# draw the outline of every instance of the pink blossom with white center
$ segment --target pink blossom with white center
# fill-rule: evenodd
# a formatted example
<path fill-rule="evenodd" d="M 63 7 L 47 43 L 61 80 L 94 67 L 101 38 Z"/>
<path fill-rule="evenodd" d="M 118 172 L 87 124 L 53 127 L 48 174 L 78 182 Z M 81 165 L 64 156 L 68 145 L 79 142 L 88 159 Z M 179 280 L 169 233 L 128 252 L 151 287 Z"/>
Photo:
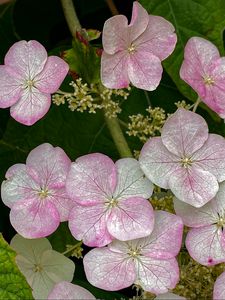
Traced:
<path fill-rule="evenodd" d="M 175 215 L 162 211 L 155 211 L 155 224 L 153 232 L 147 237 L 124 242 L 116 240 L 104 248 L 95 248 L 85 255 L 83 262 L 87 280 L 96 287 L 111 291 L 119 290 L 127 287 L 135 283 L 139 285 L 145 290 L 157 294 L 162 294 L 168 292 L 168 289 L 173 289 L 179 280 L 179 271 L 177 262 L 175 257 L 179 252 L 181 246 L 183 226 L 181 218 Z"/>
<path fill-rule="evenodd" d="M 1 191 L 1 196 L 4 203 L 11 208 L 10 215 L 10 220 L 13 227 L 25 238 L 38 238 L 48 236 L 56 230 L 60 222 L 68 220 L 68 216 L 73 204 L 65 192 L 65 180 L 71 164 L 71 161 L 62 149 L 58 147 L 54 147 L 46 142 L 32 150 L 27 157 L 26 164 L 16 164 L 9 168 L 6 174 L 6 180 L 2 182 Z"/>
<path fill-rule="evenodd" d="M 172 24 L 163 18 L 159 16 L 148 15 L 147 11 L 136 1 L 133 4 L 132 18 L 129 26 L 127 18 L 123 15 L 113 16 L 105 22 L 103 29 L 103 46 L 104 50 L 102 54 L 101 65 L 101 78 L 103 85 L 109 88 L 121 88 L 128 87 L 130 82 L 136 87 L 147 90 L 155 90 L 161 79 L 163 70 L 161 61 L 167 58 L 173 51 L 177 41 L 177 37 L 173 30 L 175 30 Z"/>
<path fill-rule="evenodd" d="M 0 65 L 0 107 L 5 108 L 10 107 L 10 115 L 17 121 L 26 125 L 32 125 L 47 113 L 51 104 L 51 94 L 57 91 L 65 77 L 69 69 L 68 64 L 60 58 L 56 56 L 52 56 L 48 57 L 45 49 L 39 42 L 32 40 L 28 42 L 23 40 L 15 43 L 8 51 L 5 57 L 4 65 Z"/>
<path fill-rule="evenodd" d="M 78 240 L 82 240 L 86 245 L 94 247 L 101 247 L 107 245 L 115 238 L 121 240 L 130 240 L 136 238 L 147 236 L 152 232 L 154 224 L 154 218 L 153 209 L 149 201 L 145 200 L 151 196 L 153 189 L 153 185 L 144 175 L 139 166 L 139 164 L 135 159 L 129 158 L 120 159 L 115 163 L 107 156 L 99 153 L 95 153 L 82 156 L 73 163 L 67 178 L 66 185 L 67 194 L 76 202 L 69 216 L 69 227 L 73 236 Z"/>
<path fill-rule="evenodd" d="M 225 57 L 220 57 L 219 51 L 214 44 L 209 41 L 199 37 L 192 37 L 187 43 L 185 47 L 184 56 L 184 60 L 181 67 L 180 72 L 180 77 L 194 89 L 198 94 L 202 101 L 206 104 L 222 118 L 225 118 Z"/>
<path fill-rule="evenodd" d="M 215 196 L 219 188 L 218 182 L 225 180 L 225 141 L 223 137 L 215 134 L 209 134 L 207 124 L 201 116 L 195 113 L 179 108 L 173 115 L 168 118 L 163 127 L 161 137 L 156 137 L 150 138 L 142 148 L 140 156 L 140 166 L 147 177 L 155 184 L 166 189 L 170 189 L 174 193 L 176 197 L 185 202 L 196 207 L 201 207 Z"/>
<path fill-rule="evenodd" d="M 224 232 L 225 224 L 225 182 L 220 184 L 219 191 L 214 199 L 200 208 L 195 208 L 176 199 L 174 201 L 174 207 L 177 214 L 182 218 L 185 225 L 191 228 L 187 235 L 186 242 L 186 246 L 190 256 L 194 259 L 199 263 L 203 265 L 209 266 L 217 264 L 225 261 L 225 230 Z"/>
<path fill-rule="evenodd" d="M 225 272 L 223 272 L 216 280 L 214 285 L 213 294 L 213 300 L 224 300 L 225 298 Z"/>

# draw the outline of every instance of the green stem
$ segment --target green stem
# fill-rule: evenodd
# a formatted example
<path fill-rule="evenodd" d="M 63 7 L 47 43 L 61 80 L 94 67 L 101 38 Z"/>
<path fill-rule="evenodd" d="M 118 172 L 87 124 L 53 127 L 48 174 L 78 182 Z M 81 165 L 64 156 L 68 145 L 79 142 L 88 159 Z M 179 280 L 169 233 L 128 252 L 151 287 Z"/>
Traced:
<path fill-rule="evenodd" d="M 195 103 L 192 111 L 195 112 L 196 112 L 196 110 L 201 101 L 201 99 L 202 98 L 198 97 Z"/>
<path fill-rule="evenodd" d="M 76 31 L 80 31 L 81 30 L 81 26 L 78 18 L 74 7 L 73 2 L 72 0 L 61 0 L 62 8 L 63 6 L 64 15 L 66 19 L 68 26 L 73 37 L 75 36 Z"/>
<path fill-rule="evenodd" d="M 82 245 L 82 241 L 79 242 L 72 247 L 62 253 L 64 255 L 74 250 L 78 247 Z"/>

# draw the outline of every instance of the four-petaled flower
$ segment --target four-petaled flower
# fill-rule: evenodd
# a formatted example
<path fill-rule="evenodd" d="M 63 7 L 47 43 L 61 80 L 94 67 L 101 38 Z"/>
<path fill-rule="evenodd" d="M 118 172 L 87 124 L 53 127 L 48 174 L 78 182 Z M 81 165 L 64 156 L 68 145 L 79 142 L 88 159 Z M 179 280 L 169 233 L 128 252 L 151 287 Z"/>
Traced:
<path fill-rule="evenodd" d="M 16 42 L 8 51 L 5 57 L 4 65 L 0 65 L 0 107 L 3 108 L 11 107 L 10 112 L 12 117 L 19 122 L 26 125 L 31 125 L 43 117 L 49 110 L 51 103 L 51 94 L 56 92 L 67 74 L 69 68 L 67 63 L 57 56 L 52 56 L 48 57 L 45 48 L 37 41 L 32 40 L 28 42 L 24 41 Z"/>
<path fill-rule="evenodd" d="M 69 213 L 73 203 L 66 194 L 65 189 L 65 180 L 71 164 L 71 161 L 62 149 L 58 147 L 55 148 L 46 142 L 32 150 L 27 157 L 26 164 L 16 164 L 9 168 L 6 174 L 7 180 L 3 181 L 1 189 L 1 195 L 4 203 L 11 208 L 10 215 L 10 219 L 11 223 L 18 233 L 27 238 L 37 238 L 47 236 L 54 232 L 59 225 L 60 221 L 67 221 Z"/>
<path fill-rule="evenodd" d="M 120 159 L 115 163 L 108 157 L 99 153 L 94 153 L 83 156 L 79 158 L 73 163 L 66 182 L 66 190 L 68 195 L 76 202 L 69 216 L 69 227 L 74 237 L 79 240 L 83 240 L 86 245 L 99 247 L 104 246 L 111 242 L 115 238 L 121 240 L 130 240 L 136 238 L 147 236 L 152 232 L 154 224 L 154 218 L 152 206 L 146 199 L 151 196 L 153 189 L 153 185 L 144 175 L 135 159 L 129 158 Z"/>
<path fill-rule="evenodd" d="M 208 105 L 211 109 L 217 113 L 220 117 L 225 118 L 225 57 L 221 57 L 218 50 L 215 45 L 211 43 L 211 42 L 199 37 L 190 38 L 185 47 L 184 60 L 180 70 L 180 77 L 194 89 L 198 94 L 202 101 Z"/>
<path fill-rule="evenodd" d="M 122 289 L 127 287 L 134 283 L 138 284 L 145 290 L 157 294 L 162 294 L 168 292 L 168 289 L 174 288 L 178 281 L 179 277 L 179 271 L 177 262 L 175 257 L 179 252 L 181 244 L 183 224 L 181 218 L 175 215 L 162 211 L 155 211 L 155 225 L 152 233 L 149 237 L 124 242 L 116 240 L 104 248 L 95 248 L 85 255 L 83 262 L 87 280 L 93 285 L 100 288 L 111 291 Z"/>
<path fill-rule="evenodd" d="M 162 76 L 162 70 L 161 61 L 168 57 L 173 51 L 175 47 L 177 39 L 173 25 L 162 17 L 158 16 L 148 15 L 147 11 L 135 0 L 133 7 L 132 18 L 129 26 L 127 18 L 123 15 L 117 15 L 107 20 L 104 25 L 103 32 L 103 46 L 104 50 L 102 54 L 101 65 L 101 79 L 104 85 L 109 88 L 123 88 L 128 86 L 130 82 L 136 87 L 147 90 L 154 90 L 158 86 Z"/>
<path fill-rule="evenodd" d="M 163 127 L 161 137 L 154 137 L 148 140 L 141 151 L 140 158 L 140 166 L 147 177 L 154 183 L 163 188 L 171 190 L 177 198 L 196 207 L 201 207 L 215 196 L 219 188 L 218 182 L 225 180 L 225 139 L 219 135 L 213 134 L 208 134 L 208 126 L 204 119 L 198 114 L 179 108 L 173 115 L 168 118 Z"/>

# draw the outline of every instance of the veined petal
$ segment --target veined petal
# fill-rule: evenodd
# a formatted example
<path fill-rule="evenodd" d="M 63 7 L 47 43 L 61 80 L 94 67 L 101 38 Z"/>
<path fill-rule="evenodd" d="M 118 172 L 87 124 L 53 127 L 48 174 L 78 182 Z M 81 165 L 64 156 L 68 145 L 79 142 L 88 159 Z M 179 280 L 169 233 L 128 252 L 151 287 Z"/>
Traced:
<path fill-rule="evenodd" d="M 218 85 L 219 84 L 213 84 L 215 85 L 210 85 L 206 86 L 205 90 L 206 90 L 204 97 L 202 97 L 202 101 L 207 105 L 214 111 L 222 118 L 225 118 L 225 103 L 224 99 L 225 95 L 225 91 L 222 87 L 222 84 Z"/>
<path fill-rule="evenodd" d="M 155 90 L 159 84 L 162 77 L 163 68 L 162 67 L 160 59 L 156 56 L 151 53 L 148 52 L 141 48 L 136 50 L 128 56 L 128 62 L 127 60 L 128 68 L 128 76 L 131 82 L 135 87 L 146 90 L 151 91 Z"/>
<path fill-rule="evenodd" d="M 48 111 L 50 107 L 51 103 L 51 98 L 50 94 L 48 94 L 40 93 L 36 88 L 32 87 L 32 89 L 26 88 L 21 95 L 21 96 L 17 103 L 12 106 L 11 105 L 10 112 L 12 117 L 17 121 L 23 124 L 28 126 L 32 125 L 44 116 Z"/>
<path fill-rule="evenodd" d="M 223 272 L 216 280 L 214 285 L 213 294 L 213 300 L 221 300 L 225 299 L 225 272 Z"/>
<path fill-rule="evenodd" d="M 117 253 L 111 251 L 107 248 L 100 248 L 92 250 L 85 255 L 83 260 L 85 273 L 88 281 L 93 285 L 99 288 L 110 291 L 114 291 L 122 289 L 127 287 L 134 283 L 136 276 L 134 262 L 133 260 L 128 258 L 127 254 Z"/>
<path fill-rule="evenodd" d="M 168 183 L 169 179 L 172 175 L 180 166 L 180 158 L 167 150 L 168 149 L 164 146 L 160 137 L 153 137 L 148 140 L 144 145 L 141 151 L 139 159 L 140 166 L 146 176 L 155 184 L 163 188 L 169 188 Z"/>
<path fill-rule="evenodd" d="M 163 127 L 161 136 L 163 144 L 167 147 L 168 150 L 177 155 L 181 158 L 189 158 L 196 150 L 200 149 L 208 138 L 208 127 L 206 122 L 203 117 L 193 112 L 186 110 L 180 107 L 175 113 L 168 118 Z"/>
<path fill-rule="evenodd" d="M 125 49 L 124 51 L 120 51 L 112 55 L 108 54 L 107 53 L 103 51 L 101 58 L 101 80 L 104 86 L 108 88 L 115 89 L 125 88 L 129 86 L 129 84 L 130 80 L 129 80 L 127 68 L 128 68 L 128 53 Z"/>
<path fill-rule="evenodd" d="M 43 70 L 34 78 L 35 86 L 38 90 L 44 93 L 51 94 L 57 91 L 66 76 L 68 72 L 69 68 L 68 64 L 62 59 L 56 56 L 49 56 Z"/>

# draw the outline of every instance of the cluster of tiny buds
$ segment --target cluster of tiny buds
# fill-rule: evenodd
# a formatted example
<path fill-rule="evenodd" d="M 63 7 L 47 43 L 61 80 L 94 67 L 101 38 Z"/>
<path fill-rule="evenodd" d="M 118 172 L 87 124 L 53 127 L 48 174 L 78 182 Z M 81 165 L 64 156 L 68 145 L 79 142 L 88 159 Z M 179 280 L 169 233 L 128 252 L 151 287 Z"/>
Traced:
<path fill-rule="evenodd" d="M 186 101 L 184 100 L 180 101 L 173 103 L 175 104 L 177 108 L 183 108 L 187 110 L 190 110 L 191 109 L 193 105 L 186 103 Z"/>

